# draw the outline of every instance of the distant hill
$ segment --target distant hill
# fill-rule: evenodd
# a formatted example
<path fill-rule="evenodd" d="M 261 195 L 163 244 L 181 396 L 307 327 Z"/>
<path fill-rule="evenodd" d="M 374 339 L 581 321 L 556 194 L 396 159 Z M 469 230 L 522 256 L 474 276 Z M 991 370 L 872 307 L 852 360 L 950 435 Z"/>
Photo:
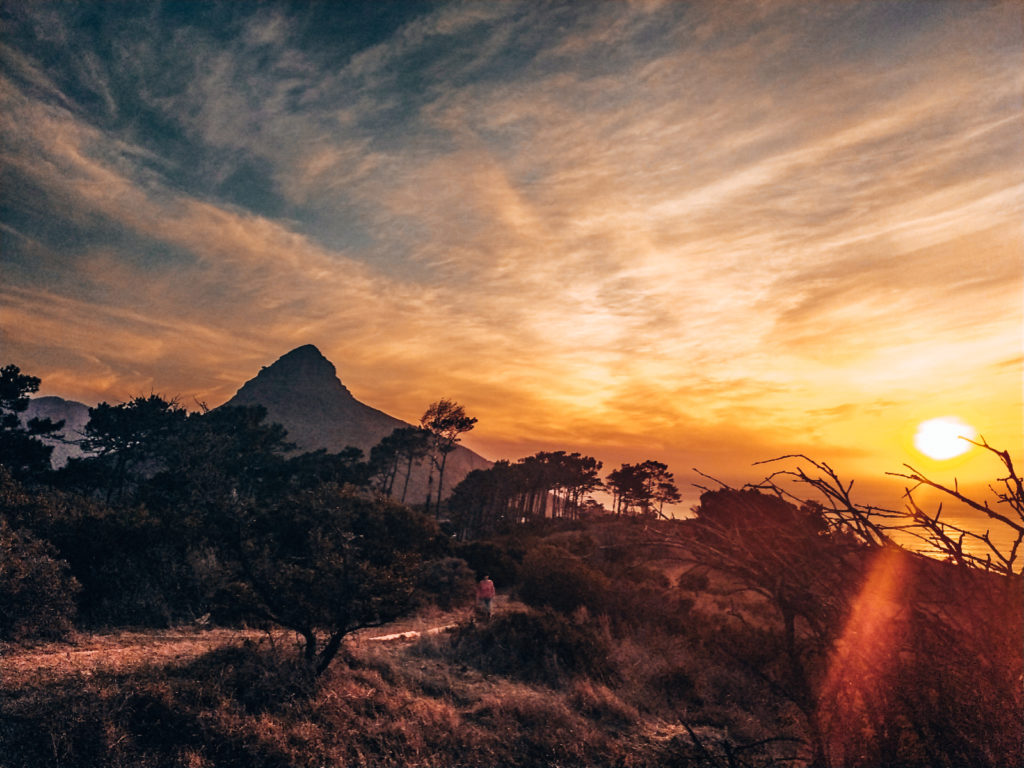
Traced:
<path fill-rule="evenodd" d="M 360 448 L 368 458 L 371 448 L 395 429 L 409 424 L 361 402 L 354 397 L 338 378 L 335 367 L 314 345 L 305 345 L 290 351 L 244 384 L 224 406 L 261 405 L 268 411 L 268 421 L 280 423 L 288 430 L 288 439 L 304 450 L 325 449 L 334 453 L 352 445 Z M 448 458 L 444 481 L 444 496 L 471 470 L 491 466 L 491 462 L 460 445 Z M 425 462 L 419 467 L 414 467 L 406 500 L 411 503 L 421 502 L 427 494 L 429 468 Z"/>
<path fill-rule="evenodd" d="M 84 404 L 54 396 L 45 396 L 31 399 L 27 409 L 22 415 L 23 423 L 33 418 L 50 419 L 55 422 L 64 421 L 64 428 L 59 434 L 67 440 L 77 440 L 89 419 L 89 408 Z M 68 458 L 83 455 L 78 447 L 55 440 L 43 438 L 43 442 L 54 447 L 50 462 L 54 468 L 63 467 L 67 462 Z"/>

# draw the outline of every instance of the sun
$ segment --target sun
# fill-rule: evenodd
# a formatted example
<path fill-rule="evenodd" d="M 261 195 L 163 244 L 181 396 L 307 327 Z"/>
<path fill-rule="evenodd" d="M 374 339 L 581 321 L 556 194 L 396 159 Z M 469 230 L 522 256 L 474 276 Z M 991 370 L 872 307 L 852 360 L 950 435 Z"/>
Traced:
<path fill-rule="evenodd" d="M 949 416 L 930 419 L 919 424 L 914 439 L 914 445 L 921 453 L 935 460 L 951 459 L 968 451 L 973 446 L 967 441 L 977 438 L 977 433 L 972 427 L 956 417 Z"/>

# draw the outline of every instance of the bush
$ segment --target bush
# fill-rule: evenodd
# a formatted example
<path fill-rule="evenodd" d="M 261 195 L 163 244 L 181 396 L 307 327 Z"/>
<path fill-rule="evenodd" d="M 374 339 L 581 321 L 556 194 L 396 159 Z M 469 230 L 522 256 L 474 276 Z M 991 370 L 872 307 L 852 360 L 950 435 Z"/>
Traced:
<path fill-rule="evenodd" d="M 470 604 L 474 599 L 475 577 L 473 572 L 463 559 L 457 558 L 445 558 L 426 562 L 418 580 L 418 587 L 424 593 L 428 600 L 445 610 L 449 610 Z"/>
<path fill-rule="evenodd" d="M 455 554 L 466 561 L 479 579 L 488 574 L 498 586 L 507 587 L 516 583 L 520 564 L 523 558 L 522 548 L 513 543 L 503 544 L 491 541 L 473 541 L 457 545 Z"/>
<path fill-rule="evenodd" d="M 667 669 L 653 679 L 652 684 L 665 698 L 671 704 L 691 703 L 702 704 L 702 700 L 697 694 L 695 681 L 688 670 L 682 667 L 675 666 Z"/>
<path fill-rule="evenodd" d="M 605 597 L 606 610 L 617 634 L 626 634 L 640 627 L 653 627 L 678 635 L 684 635 L 690 630 L 693 601 L 678 594 L 677 590 L 666 585 L 649 582 L 640 583 L 626 580 L 611 581 Z"/>
<path fill-rule="evenodd" d="M 525 556 L 520 572 L 519 598 L 529 605 L 536 607 L 548 607 L 564 613 L 569 613 L 582 606 L 594 613 L 606 612 L 610 586 L 606 577 L 586 564 L 583 560 L 561 548 L 543 544 Z"/>
<path fill-rule="evenodd" d="M 54 639 L 64 636 L 73 628 L 72 621 L 75 610 L 75 595 L 79 588 L 78 584 L 67 572 L 67 563 L 56 559 L 53 547 L 26 531 L 12 528 L 5 520 L 0 519 L 0 638 L 7 640 L 20 640 L 40 638 Z"/>
<path fill-rule="evenodd" d="M 601 680 L 611 678 L 613 671 L 608 661 L 609 649 L 607 641 L 589 624 L 575 622 L 550 610 L 536 612 L 518 612 L 501 614 L 485 625 L 470 624 L 457 631 L 452 640 L 452 649 L 456 660 L 472 665 L 484 671 L 531 682 L 539 682 L 556 685 L 568 677 L 589 677 Z"/>
<path fill-rule="evenodd" d="M 79 626 L 164 626 L 193 618 L 206 610 L 203 589 L 187 558 L 187 540 L 174 516 L 164 519 L 141 507 L 117 508 L 71 493 L 25 488 L 0 471 L 0 508 L 11 525 L 49 543 L 54 549 L 53 557 L 66 562 L 71 574 L 81 587 L 77 600 L 77 619 Z"/>

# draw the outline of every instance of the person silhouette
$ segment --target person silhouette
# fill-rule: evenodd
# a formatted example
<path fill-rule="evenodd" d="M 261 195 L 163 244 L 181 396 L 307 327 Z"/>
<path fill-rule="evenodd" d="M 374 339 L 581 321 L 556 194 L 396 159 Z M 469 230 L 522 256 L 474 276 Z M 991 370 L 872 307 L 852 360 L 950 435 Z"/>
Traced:
<path fill-rule="evenodd" d="M 495 587 L 493 582 L 488 575 L 484 575 L 483 579 L 478 582 L 476 593 L 478 602 L 481 607 L 485 617 L 489 619 L 492 611 L 492 602 L 495 595 Z"/>

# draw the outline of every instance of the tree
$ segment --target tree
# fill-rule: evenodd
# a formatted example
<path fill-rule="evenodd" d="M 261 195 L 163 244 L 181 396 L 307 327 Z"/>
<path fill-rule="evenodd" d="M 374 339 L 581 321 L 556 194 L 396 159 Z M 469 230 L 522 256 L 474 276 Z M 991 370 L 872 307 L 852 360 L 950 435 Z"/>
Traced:
<path fill-rule="evenodd" d="M 724 654 L 800 710 L 806 724 L 813 765 L 997 766 L 1017 763 L 1024 743 L 1024 704 L 1020 682 L 1024 668 L 1019 639 L 1024 633 L 1021 599 L 1022 576 L 1014 570 L 1017 535 L 1001 546 L 996 537 L 955 528 L 914 502 L 912 493 L 921 483 L 946 493 L 1016 533 L 1024 493 L 1008 453 L 989 448 L 1008 474 L 991 487 L 997 503 L 973 499 L 958 488 L 931 480 L 908 466 L 907 512 L 859 504 L 851 497 L 851 487 L 828 464 L 800 456 L 779 457 L 772 462 L 792 462 L 752 487 L 705 492 L 695 520 L 678 524 L 676 533 L 652 536 L 652 541 L 675 544 L 682 559 L 727 576 L 745 590 L 761 596 L 774 613 L 772 622 L 758 627 L 727 614 L 714 635 Z M 916 532 L 946 562 L 898 547 L 895 538 Z"/>
<path fill-rule="evenodd" d="M 415 606 L 419 571 L 424 559 L 443 554 L 442 540 L 433 521 L 401 505 L 367 499 L 328 483 L 265 503 L 241 506 L 235 512 L 233 529 L 222 526 L 211 542 L 220 563 L 221 595 L 259 617 L 296 632 L 305 640 L 304 657 L 318 674 L 326 670 L 339 651 L 345 636 L 360 628 L 382 625 L 407 613 Z"/>
<path fill-rule="evenodd" d="M 988 487 L 995 501 L 972 498 L 963 493 L 955 482 L 953 487 L 934 481 L 909 465 L 905 465 L 908 473 L 889 473 L 890 475 L 912 481 L 914 485 L 905 489 L 904 497 L 920 538 L 957 564 L 1009 575 L 1024 575 L 1024 560 L 1021 549 L 1024 539 L 1024 481 L 1017 472 L 1009 452 L 992 447 L 982 438 L 980 442 L 968 441 L 997 457 L 1005 474 Z M 922 486 L 931 487 L 963 506 L 983 515 L 989 526 L 983 534 L 973 528 L 941 519 L 941 506 L 934 513 L 926 512 L 914 498 L 915 491 Z M 991 531 L 993 525 L 1007 536 L 994 538 Z"/>
<path fill-rule="evenodd" d="M 371 465 L 363 460 L 363 452 L 359 447 L 350 446 L 335 453 L 328 453 L 325 449 L 320 449 L 290 458 L 283 469 L 289 476 L 289 481 L 292 486 L 298 488 L 308 488 L 320 483 L 334 483 L 340 486 L 351 486 L 355 488 L 364 488 L 370 485 L 372 470 Z"/>
<path fill-rule="evenodd" d="M 329 466 L 333 461 L 320 453 L 310 458 L 302 454 L 289 461 L 286 457 L 294 448 L 281 424 L 265 422 L 267 413 L 263 406 L 227 406 L 190 413 L 170 430 L 150 442 L 146 450 L 152 456 L 150 473 L 136 495 L 152 509 L 162 511 L 167 517 L 190 520 L 200 525 L 212 525 L 223 510 L 280 495 L 296 482 L 317 483 L 322 478 L 340 481 L 336 474 L 337 468 Z"/>
<path fill-rule="evenodd" d="M 400 467 L 404 466 L 404 476 L 400 502 L 405 503 L 409 481 L 414 463 L 418 464 L 428 453 L 431 434 L 422 428 L 416 427 L 401 427 L 395 429 L 371 450 L 370 459 L 371 471 L 378 480 L 380 492 L 388 498 L 393 498 L 394 485 Z"/>
<path fill-rule="evenodd" d="M 460 539 L 464 540 L 493 534 L 522 518 L 522 511 L 518 500 L 522 497 L 522 468 L 520 464 L 513 465 L 506 460 L 499 460 L 491 468 L 473 470 L 453 489 L 449 502 L 451 517 L 457 527 Z"/>
<path fill-rule="evenodd" d="M 176 454 L 166 449 L 186 423 L 189 414 L 173 399 L 166 399 L 155 393 L 145 397 L 137 396 L 127 402 L 113 405 L 104 402 L 89 410 L 90 417 L 79 445 L 88 456 L 71 460 L 62 475 L 71 484 L 91 486 L 107 503 L 128 501 L 138 489 L 141 482 L 164 468 L 167 458 Z"/>
<path fill-rule="evenodd" d="M 663 516 L 663 508 L 666 503 L 677 503 L 681 497 L 675 484 L 673 475 L 665 464 L 652 460 L 646 460 L 637 464 L 623 463 L 620 468 L 610 473 L 608 477 L 608 484 L 613 492 L 615 512 L 619 514 L 640 514 L 647 517 L 653 514 L 654 506 L 657 505 L 657 513 Z"/>
<path fill-rule="evenodd" d="M 828 746 L 816 692 L 827 662 L 827 652 L 841 631 L 852 589 L 861 581 L 863 561 L 856 556 L 862 549 L 859 541 L 829 535 L 829 527 L 818 507 L 806 505 L 800 509 L 784 499 L 752 489 L 723 489 L 702 493 L 695 521 L 687 521 L 689 535 L 677 541 L 685 553 L 682 558 L 738 581 L 744 589 L 760 596 L 774 613 L 760 632 L 741 626 L 722 629 L 720 647 L 724 654 L 766 684 L 774 693 L 795 705 L 805 720 L 812 749 L 812 765 L 827 765 Z"/>
<path fill-rule="evenodd" d="M 49 419 L 32 418 L 23 424 L 21 416 L 28 408 L 31 394 L 39 390 L 40 378 L 22 374 L 18 366 L 10 364 L 0 368 L 0 465 L 5 466 L 16 477 L 23 479 L 37 477 L 51 469 L 50 460 L 53 448 L 43 442 L 40 438 L 56 435 L 63 428 L 64 422 L 54 422 Z"/>
<path fill-rule="evenodd" d="M 576 519 L 592 500 L 582 498 L 602 485 L 598 473 L 602 465 L 596 458 L 563 451 L 538 453 L 518 460 L 515 464 L 502 460 L 488 469 L 471 471 L 455 488 L 449 501 L 449 507 L 463 539 L 492 533 L 502 526 L 545 517 L 550 509 L 552 515 Z"/>
<path fill-rule="evenodd" d="M 435 516 L 440 516 L 440 506 L 443 493 L 443 483 L 445 468 L 448 456 L 456 447 L 461 435 L 473 429 L 478 419 L 466 415 L 464 407 L 448 399 L 442 399 L 431 404 L 420 419 L 420 426 L 431 435 L 431 451 L 430 455 L 433 465 L 438 471 L 438 483 Z"/>
<path fill-rule="evenodd" d="M 552 516 L 560 516 L 576 518 L 583 502 L 583 496 L 601 487 L 602 483 L 598 474 L 602 466 L 601 462 L 591 456 L 584 456 L 577 452 L 554 451 L 556 452 L 541 452 L 520 462 L 532 467 L 537 476 L 536 485 L 543 489 L 545 496 L 551 494 Z M 546 498 L 541 500 L 543 508 L 547 506 Z"/>

